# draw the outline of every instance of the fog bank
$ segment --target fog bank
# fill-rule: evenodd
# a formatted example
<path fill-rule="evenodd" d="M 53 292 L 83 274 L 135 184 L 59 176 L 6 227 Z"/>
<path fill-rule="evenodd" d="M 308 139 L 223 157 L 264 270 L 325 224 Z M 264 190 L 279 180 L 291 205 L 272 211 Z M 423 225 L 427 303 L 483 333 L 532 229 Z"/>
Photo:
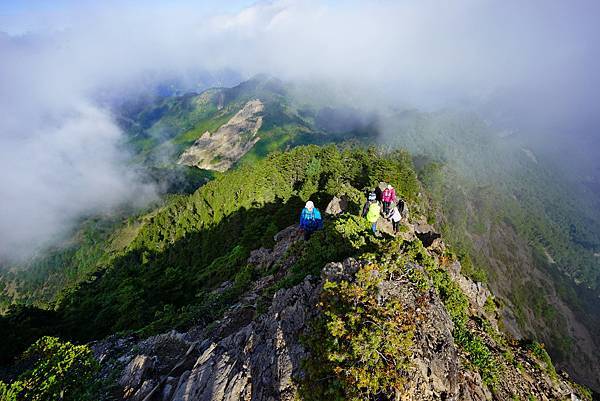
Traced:
<path fill-rule="evenodd" d="M 56 9 L 25 9 L 0 15 L 0 112 L 0 256 L 21 253 L 65 232 L 82 213 L 106 210 L 123 202 L 151 198 L 153 189 L 146 186 L 127 164 L 127 156 L 119 146 L 122 135 L 106 105 L 108 100 L 142 93 L 146 87 L 174 77 L 196 77 L 199 72 L 206 73 L 207 80 L 192 87 L 219 84 L 219 73 L 228 69 L 246 78 L 261 72 L 292 81 L 324 81 L 341 88 L 351 88 L 348 102 L 365 109 L 391 106 L 433 109 L 454 105 L 482 109 L 502 124 L 523 127 L 538 143 L 588 143 L 598 137 L 600 93 L 599 28 L 600 3 L 592 0 L 575 0 L 570 2 L 461 0 L 449 3 L 441 0 L 358 2 L 282 1 L 260 2 L 245 8 L 224 10 L 218 3 L 182 1 L 167 4 L 111 1 L 99 5 L 65 1 Z"/>

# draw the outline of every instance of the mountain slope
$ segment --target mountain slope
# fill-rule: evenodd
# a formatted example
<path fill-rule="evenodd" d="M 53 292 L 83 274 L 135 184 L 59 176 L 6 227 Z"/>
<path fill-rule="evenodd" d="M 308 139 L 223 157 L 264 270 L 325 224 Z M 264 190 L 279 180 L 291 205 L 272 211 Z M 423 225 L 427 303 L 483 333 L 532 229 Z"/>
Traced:
<path fill-rule="evenodd" d="M 129 139 L 128 141 L 138 155 L 139 159 L 150 165 L 163 165 L 167 162 L 176 161 L 186 149 L 207 132 L 214 133 L 245 107 L 251 101 L 258 100 L 263 104 L 262 123 L 257 133 L 261 139 L 242 160 L 242 162 L 255 161 L 273 151 L 304 144 L 321 144 L 369 135 L 358 122 L 341 126 L 336 121 L 342 120 L 341 116 L 334 116 L 335 109 L 315 109 L 295 99 L 290 88 L 281 81 L 270 77 L 259 76 L 231 88 L 220 88 L 210 89 L 199 94 L 190 94 L 173 98 L 162 99 L 133 112 L 123 112 L 120 119 Z M 358 127 L 360 132 L 351 132 Z"/>
<path fill-rule="evenodd" d="M 183 153 L 207 132 L 215 133 L 251 101 L 259 98 L 264 107 L 261 113 L 262 124 L 256 135 L 262 138 L 236 164 L 251 164 L 264 158 L 271 152 L 305 144 L 324 144 L 356 138 L 363 140 L 374 137 L 374 133 L 368 134 L 365 123 L 354 123 L 340 126 L 329 119 L 336 110 L 329 108 L 320 111 L 310 110 L 297 102 L 289 95 L 289 90 L 281 81 L 266 77 L 257 77 L 231 88 L 213 88 L 200 93 L 154 99 L 150 101 L 121 105 L 115 112 L 117 120 L 125 132 L 126 140 L 125 146 L 133 153 L 132 168 L 139 169 L 166 194 L 178 193 L 189 194 L 214 177 L 214 172 L 177 164 Z M 17 264 L 0 262 L 0 305 L 5 312 L 11 304 L 16 303 L 52 309 L 58 293 L 65 288 L 89 279 L 106 263 L 105 256 L 117 252 L 131 240 L 130 236 L 141 227 L 136 218 L 140 211 L 116 211 L 112 216 L 93 216 L 83 222 L 66 244 L 46 251 L 29 261 Z M 210 162 L 218 160 L 218 154 L 206 159 Z M 223 146 L 221 151 L 228 152 L 227 146 Z"/>
<path fill-rule="evenodd" d="M 164 207 L 140 219 L 141 226 L 129 244 L 87 281 L 62 292 L 49 326 L 46 318 L 37 321 L 29 309 L 20 310 L 0 319 L 0 331 L 11 339 L 3 345 L 2 354 L 5 361 L 17 353 L 42 332 L 49 334 L 60 333 L 73 339 L 88 340 L 122 330 L 143 330 L 149 332 L 176 327 L 202 316 L 210 321 L 231 301 L 232 293 L 217 301 L 221 305 L 216 309 L 207 295 L 221 281 L 235 277 L 249 251 L 262 244 L 268 245 L 277 231 L 295 221 L 302 202 L 312 196 L 319 206 L 326 194 L 342 191 L 347 180 L 361 188 L 380 176 L 402 185 L 402 193 L 410 200 L 416 199 L 418 186 L 407 155 L 400 153 L 386 160 L 364 150 L 339 152 L 334 148 L 301 147 L 291 152 L 275 156 L 216 178 L 191 195 L 172 198 Z M 307 256 L 302 268 L 316 267 L 322 258 L 347 252 L 346 248 L 324 243 L 321 248 L 325 255 Z"/>
<path fill-rule="evenodd" d="M 516 336 L 534 337 L 544 341 L 553 357 L 580 379 L 595 387 L 600 386 L 599 378 L 600 344 L 595 333 L 600 330 L 600 311 L 597 305 L 598 292 L 595 288 L 600 265 L 593 252 L 597 246 L 598 217 L 587 198 L 568 185 L 565 177 L 541 156 L 534 162 L 517 139 L 500 135 L 476 116 L 445 112 L 435 113 L 410 112 L 385 124 L 389 131 L 393 125 L 396 135 L 387 139 L 418 153 L 429 149 L 430 158 L 420 162 L 421 168 L 419 174 L 437 207 L 436 220 L 449 241 L 469 259 L 467 273 L 479 280 L 487 280 L 505 307 L 507 328 Z M 437 163 L 427 164 L 434 159 Z"/>
<path fill-rule="evenodd" d="M 195 327 L 183 333 L 171 332 L 139 341 L 112 337 L 93 346 L 103 364 L 102 374 L 108 376 L 117 369 L 120 384 L 114 388 L 116 398 L 135 399 L 157 395 L 164 400 L 258 400 L 277 399 L 281 400 L 364 399 L 472 399 L 563 399 L 589 396 L 583 390 L 555 372 L 540 344 L 513 341 L 503 336 L 497 329 L 495 311 L 489 307 L 491 295 L 486 289 L 461 275 L 459 261 L 440 267 L 437 259 L 445 257 L 443 242 L 437 241 L 435 249 L 425 250 L 414 235 L 408 240 L 382 242 L 379 254 L 325 264 L 319 278 L 310 276 L 295 286 L 275 292 L 271 305 L 263 314 L 254 315 L 261 290 L 291 267 L 290 260 L 301 236 L 293 225 L 277 234 L 273 251 L 263 248 L 253 252 L 247 262 L 254 267 L 277 266 L 277 271 L 254 284 L 214 327 Z M 356 380 L 357 372 L 365 376 Z M 337 221 L 347 218 L 342 214 Z"/>
<path fill-rule="evenodd" d="M 518 343 L 499 332 L 493 298 L 485 285 L 474 283 L 460 274 L 460 263 L 439 238 L 433 241 L 423 215 L 426 209 L 409 155 L 399 152 L 384 154 L 372 150 L 309 146 L 272 156 L 263 161 L 223 174 L 189 196 L 180 196 L 148 217 L 129 246 L 96 278 L 64 294 L 57 310 L 44 317 L 30 313 L 0 321 L 7 347 L 15 347 L 12 336 L 59 334 L 65 338 L 89 341 L 116 332 L 126 333 L 93 343 L 101 369 L 96 394 L 88 394 L 89 399 L 174 400 L 211 399 L 349 399 L 511 399 L 533 395 L 543 400 L 590 394 L 556 373 L 543 347 L 535 343 Z M 357 215 L 365 199 L 362 187 L 390 181 L 409 204 L 412 220 L 405 220 L 399 237 L 371 235 L 367 222 Z M 325 228 L 304 242 L 294 223 L 305 199 L 312 199 L 323 211 L 332 199 L 345 199 L 346 208 L 339 214 L 326 217 Z M 31 394 L 43 394 L 44 388 L 33 384 L 44 378 L 40 377 L 31 382 L 15 380 L 10 387 Z M 149 334 L 162 332 L 176 327 L 181 331 L 146 338 Z M 80 393 L 69 393 L 66 397 L 77 398 Z M 381 230 L 389 230 L 382 218 Z"/>
<path fill-rule="evenodd" d="M 260 100 L 256 99 L 249 102 L 226 123 L 218 128 L 213 134 L 207 131 L 180 155 L 178 163 L 209 170 L 226 171 L 252 148 L 261 138 L 255 135 L 262 126 L 262 113 L 265 107 Z"/>
<path fill-rule="evenodd" d="M 258 77 L 232 88 L 214 88 L 202 93 L 163 98 L 121 113 L 121 121 L 138 162 L 169 192 L 190 193 L 211 179 L 220 182 L 219 174 L 175 164 L 181 154 L 207 131 L 215 133 L 252 99 L 260 99 L 264 106 L 262 125 L 256 134 L 261 138 L 233 167 L 247 168 L 273 152 L 306 143 L 324 143 L 351 140 L 407 148 L 413 153 L 417 172 L 425 187 L 419 200 L 419 209 L 437 226 L 459 256 L 464 274 L 478 281 L 486 281 L 498 299 L 506 331 L 518 336 L 542 340 L 559 366 L 592 387 L 600 389 L 600 346 L 596 334 L 600 329 L 597 282 L 600 269 L 598 216 L 594 201 L 578 192 L 554 165 L 513 134 L 498 131 L 473 114 L 448 111 L 433 113 L 379 110 L 377 115 L 327 101 L 320 93 L 317 101 L 296 97 L 291 86 L 269 77 Z M 77 241 L 66 251 L 60 250 L 36 262 L 40 268 L 3 274 L 5 304 L 18 300 L 53 310 L 59 292 L 62 313 L 69 315 L 65 302 L 73 302 L 72 316 L 61 316 L 53 333 L 84 331 L 77 326 L 97 327 L 78 315 L 96 316 L 101 335 L 128 329 L 154 333 L 174 327 L 186 327 L 198 314 L 213 320 L 227 305 L 202 303 L 220 276 L 231 278 L 257 242 L 269 247 L 272 235 L 295 219 L 295 210 L 317 186 L 321 192 L 329 179 L 306 185 L 288 177 L 274 184 L 283 188 L 270 189 L 264 174 L 262 182 L 251 179 L 247 187 L 241 177 L 227 181 L 236 203 L 239 196 L 260 195 L 256 203 L 242 203 L 243 209 L 226 208 L 227 217 L 215 214 L 218 224 L 203 237 L 189 227 L 205 230 L 204 221 L 212 219 L 224 190 L 209 202 L 174 196 L 156 211 L 118 223 L 116 231 L 90 236 L 90 241 Z M 307 170 L 320 171 L 321 164 L 303 159 L 304 165 L 277 164 L 277 169 L 294 169 L 301 182 Z M 211 272 L 182 283 L 176 279 L 209 267 Z M 24 349 L 33 337 L 14 338 L 15 348 Z M 37 311 L 15 309 L 11 315 L 19 319 Z M 224 244 L 224 238 L 241 238 L 240 248 Z M 264 203 L 265 190 L 276 194 L 268 203 Z M 88 333 L 78 333 L 82 340 L 93 337 Z M 360 164 L 370 165 L 369 155 Z M 84 304 L 73 293 L 83 294 Z M 234 188 L 246 188 L 239 194 Z"/>

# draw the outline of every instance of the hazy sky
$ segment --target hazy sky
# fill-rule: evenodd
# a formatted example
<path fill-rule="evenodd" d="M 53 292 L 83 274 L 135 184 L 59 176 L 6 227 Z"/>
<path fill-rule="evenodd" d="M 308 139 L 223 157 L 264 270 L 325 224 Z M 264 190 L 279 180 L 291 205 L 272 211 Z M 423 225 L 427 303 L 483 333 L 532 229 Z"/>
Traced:
<path fill-rule="evenodd" d="M 422 108 L 444 107 L 450 104 L 477 104 L 499 99 L 497 106 L 531 122 L 532 130 L 555 129 L 551 134 L 567 140 L 574 133 L 597 136 L 600 99 L 599 0 L 548 1 L 486 0 L 326 1 L 283 0 L 270 2 L 228 1 L 66 1 L 5 1 L 0 2 L 0 257 L 16 249 L 28 249 L 47 239 L 57 238 L 81 214 L 109 208 L 153 190 L 138 184 L 138 178 L 128 170 L 118 144 L 121 134 L 110 113 L 96 102 L 97 98 L 127 93 L 152 80 L 229 69 L 246 76 L 264 72 L 285 79 L 319 80 L 357 89 L 360 102 L 373 105 L 387 102 L 407 104 Z"/>

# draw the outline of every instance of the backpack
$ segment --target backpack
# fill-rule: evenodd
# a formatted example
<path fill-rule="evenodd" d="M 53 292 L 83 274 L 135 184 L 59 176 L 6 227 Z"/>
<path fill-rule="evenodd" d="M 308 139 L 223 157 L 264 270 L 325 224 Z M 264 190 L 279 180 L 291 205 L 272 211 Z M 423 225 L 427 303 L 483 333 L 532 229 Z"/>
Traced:
<path fill-rule="evenodd" d="M 305 224 L 307 229 L 313 231 L 322 228 L 322 219 L 319 211 L 315 208 L 310 212 L 307 211 L 304 217 Z"/>
<path fill-rule="evenodd" d="M 401 199 L 400 198 L 397 202 L 397 207 L 400 212 L 400 213 L 404 213 L 405 207 L 405 202 Z"/>

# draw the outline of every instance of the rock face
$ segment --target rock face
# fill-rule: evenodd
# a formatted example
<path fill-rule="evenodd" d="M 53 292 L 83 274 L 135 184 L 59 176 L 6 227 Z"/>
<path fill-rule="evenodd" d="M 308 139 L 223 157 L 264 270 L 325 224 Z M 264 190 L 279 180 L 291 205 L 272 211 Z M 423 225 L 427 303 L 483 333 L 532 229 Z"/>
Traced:
<path fill-rule="evenodd" d="M 325 214 L 332 215 L 337 215 L 347 210 L 348 206 L 348 200 L 346 196 L 339 197 L 335 196 L 328 204 L 325 210 Z"/>
<path fill-rule="evenodd" d="M 135 389 L 137 389 L 143 382 L 143 377 L 149 376 L 149 372 L 153 369 L 154 363 L 150 357 L 143 355 L 136 355 L 126 367 L 120 380 L 119 379 L 119 384 L 124 387 L 125 394 L 133 394 Z"/>
<path fill-rule="evenodd" d="M 429 247 L 438 239 L 442 236 L 434 230 L 433 227 L 428 224 L 417 224 L 414 228 L 415 234 L 423 244 L 425 247 Z"/>
<path fill-rule="evenodd" d="M 253 147 L 260 138 L 256 134 L 262 125 L 264 106 L 260 100 L 256 99 L 246 103 L 244 107 L 214 133 L 206 132 L 190 147 L 180 156 L 179 164 L 223 172 L 228 169 Z"/>
<path fill-rule="evenodd" d="M 302 332 L 314 312 L 314 304 L 318 294 L 317 287 L 307 279 L 304 283 L 289 290 L 282 290 L 275 294 L 272 305 L 267 314 L 262 316 L 237 332 L 207 346 L 190 371 L 183 374 L 171 400 L 176 401 L 201 400 L 292 400 L 295 393 L 293 378 L 300 374 L 300 363 L 305 354 L 304 347 L 298 342 L 298 333 Z"/>
<path fill-rule="evenodd" d="M 151 358 L 145 355 L 135 355 L 125 367 L 119 384 L 124 388 L 121 397 L 127 400 L 153 400 L 176 401 L 207 400 L 292 400 L 296 391 L 295 379 L 301 375 L 301 361 L 306 355 L 306 351 L 299 341 L 299 335 L 316 313 L 315 305 L 319 294 L 319 285 L 308 276 L 304 282 L 288 290 L 281 290 L 276 293 L 268 312 L 224 338 L 207 338 L 199 344 L 194 342 L 193 334 L 187 333 L 180 338 L 189 343 L 193 351 L 180 355 L 179 369 L 164 370 L 154 369 Z M 174 337 L 170 337 L 172 341 L 179 342 Z"/>
<path fill-rule="evenodd" d="M 195 327 L 184 333 L 171 332 L 141 340 L 110 338 L 93 346 L 106 378 L 118 373 L 119 393 L 106 398 L 141 401 L 290 401 L 298 399 L 298 381 L 303 379 L 302 360 L 311 356 L 300 338 L 318 314 L 322 286 L 327 281 L 353 281 L 361 268 L 370 262 L 348 258 L 342 262 L 330 262 L 323 267 L 320 278 L 307 277 L 298 285 L 275 292 L 270 306 L 264 314 L 257 314 L 257 294 L 277 279 L 272 275 L 263 277 L 215 324 L 216 328 Z M 377 302 L 398 301 L 414 314 L 415 328 L 406 388 L 402 400 L 500 400 L 525 399 L 530 396 L 539 400 L 578 399 L 571 384 L 561 376 L 553 375 L 528 351 L 513 345 L 497 332 L 497 322 L 484 307 L 491 294 L 485 285 L 474 282 L 461 274 L 459 261 L 447 266 L 448 274 L 468 299 L 471 317 L 468 325 L 475 325 L 478 319 L 489 319 L 494 333 L 482 330 L 480 336 L 496 358 L 501 374 L 492 388 L 488 386 L 471 363 L 472 356 L 458 345 L 454 336 L 454 324 L 440 296 L 433 287 L 425 292 L 420 291 L 404 276 L 390 277 L 379 284 Z M 301 236 L 296 227 L 291 226 L 277 234 L 273 249 L 262 248 L 252 252 L 247 263 L 263 269 L 276 266 L 284 275 L 296 260 L 288 251 Z M 445 248 L 438 237 L 436 247 L 430 247 L 430 254 L 434 257 Z M 431 282 L 424 268 L 415 263 L 409 266 Z M 410 225 L 410 232 L 433 232 Z"/>

